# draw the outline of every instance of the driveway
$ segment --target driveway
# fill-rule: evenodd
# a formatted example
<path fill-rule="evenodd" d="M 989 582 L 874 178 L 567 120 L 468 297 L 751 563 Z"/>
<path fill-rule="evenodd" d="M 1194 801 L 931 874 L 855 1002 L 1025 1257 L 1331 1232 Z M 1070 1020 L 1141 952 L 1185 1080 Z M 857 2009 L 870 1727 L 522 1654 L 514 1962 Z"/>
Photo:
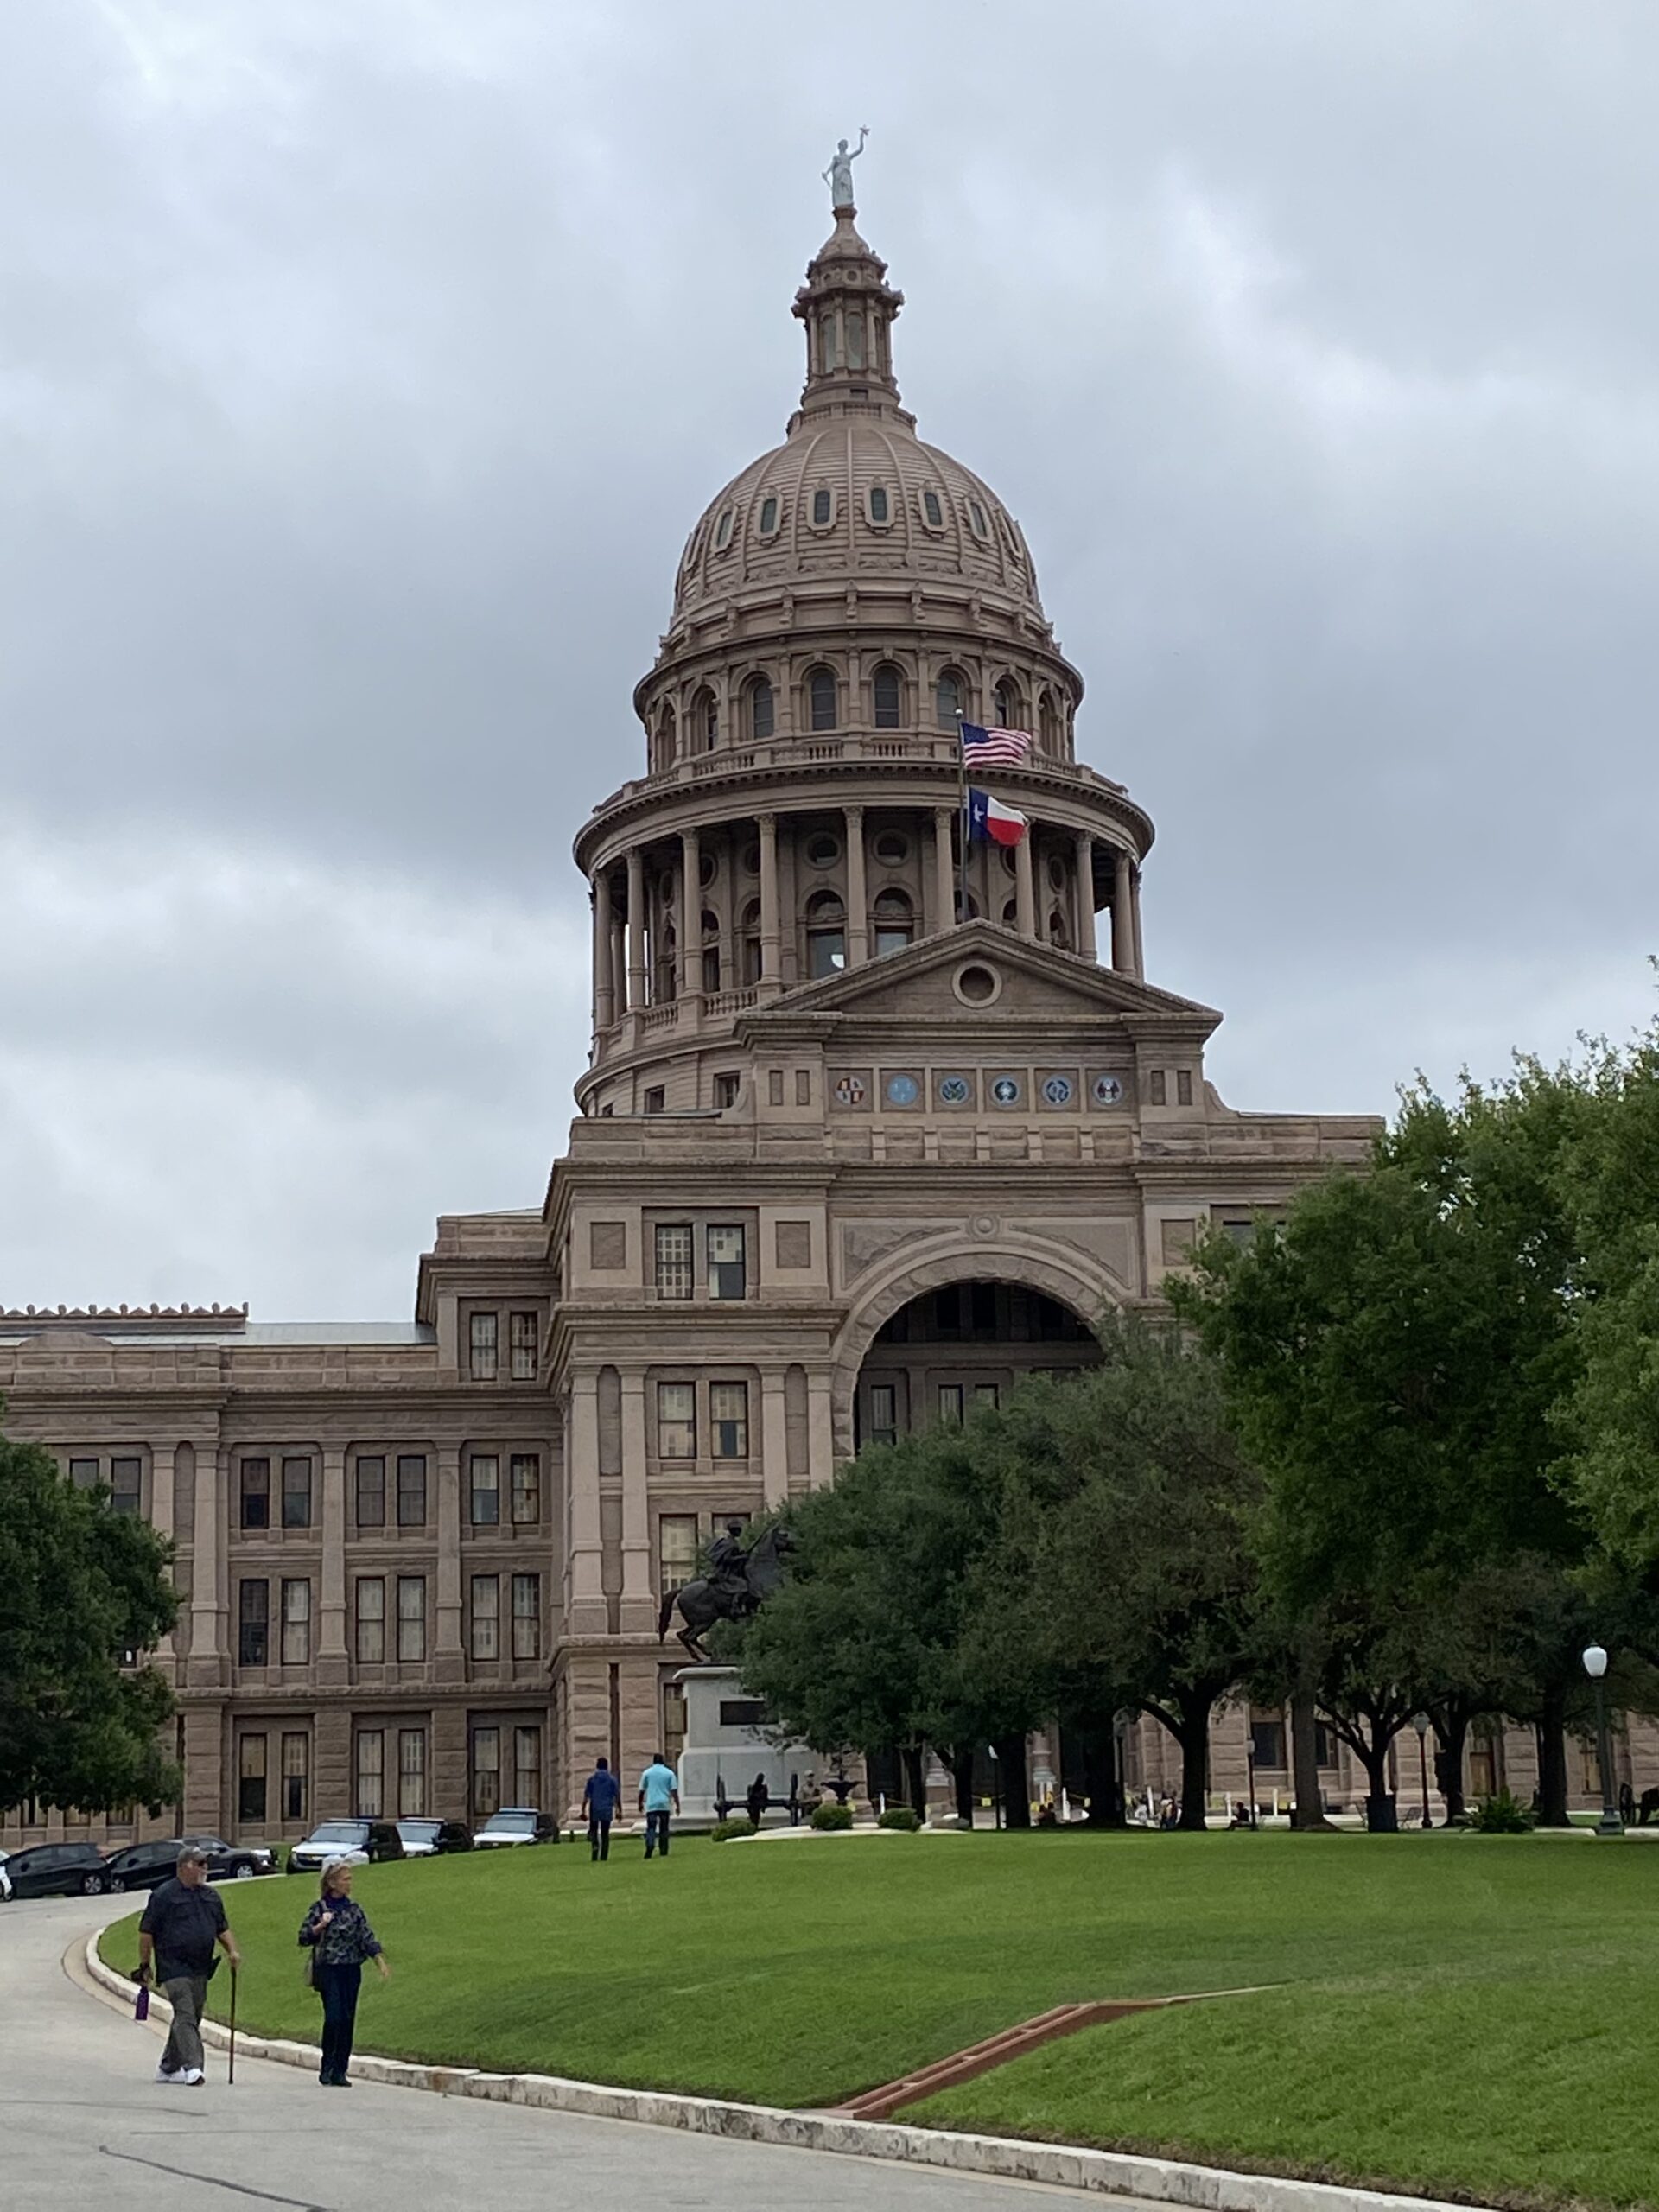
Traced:
<path fill-rule="evenodd" d="M 239 2057 L 235 2087 L 226 2084 L 224 2053 L 208 2050 L 208 2085 L 194 2090 L 153 2082 L 162 2041 L 72 1981 L 63 1964 L 66 1949 L 93 1928 L 135 1910 L 126 1898 L 20 1901 L 0 1908 L 0 2203 L 27 2212 L 239 2212 L 270 2205 L 321 2212 L 541 2212 L 541 2208 L 645 2207 L 652 2212 L 741 2203 L 782 2212 L 1017 2212 L 1022 2200 L 1084 2201 L 1071 2192 L 507 2107 L 358 2082 L 348 2096 L 324 2094 L 308 2073 Z"/>

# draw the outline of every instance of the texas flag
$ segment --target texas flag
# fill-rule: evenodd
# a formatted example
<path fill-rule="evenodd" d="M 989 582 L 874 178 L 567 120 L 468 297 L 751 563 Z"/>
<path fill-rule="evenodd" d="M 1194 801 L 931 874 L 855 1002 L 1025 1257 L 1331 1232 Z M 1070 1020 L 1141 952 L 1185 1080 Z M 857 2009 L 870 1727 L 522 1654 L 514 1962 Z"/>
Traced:
<path fill-rule="evenodd" d="M 1022 840 L 1029 825 L 1026 815 L 999 802 L 982 789 L 969 788 L 968 794 L 969 830 L 971 841 L 994 842 L 1005 847 L 1016 846 Z"/>

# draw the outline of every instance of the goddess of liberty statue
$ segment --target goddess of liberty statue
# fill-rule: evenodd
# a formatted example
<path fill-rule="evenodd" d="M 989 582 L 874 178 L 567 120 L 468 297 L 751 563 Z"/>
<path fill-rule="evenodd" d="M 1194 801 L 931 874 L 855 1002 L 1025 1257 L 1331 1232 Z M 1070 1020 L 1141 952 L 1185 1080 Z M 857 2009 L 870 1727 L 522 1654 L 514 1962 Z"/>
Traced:
<path fill-rule="evenodd" d="M 863 150 L 868 134 L 868 126 L 861 126 L 859 145 L 849 151 L 847 139 L 841 139 L 830 164 L 823 174 L 823 179 L 830 185 L 832 208 L 853 208 L 855 202 L 851 163 Z"/>

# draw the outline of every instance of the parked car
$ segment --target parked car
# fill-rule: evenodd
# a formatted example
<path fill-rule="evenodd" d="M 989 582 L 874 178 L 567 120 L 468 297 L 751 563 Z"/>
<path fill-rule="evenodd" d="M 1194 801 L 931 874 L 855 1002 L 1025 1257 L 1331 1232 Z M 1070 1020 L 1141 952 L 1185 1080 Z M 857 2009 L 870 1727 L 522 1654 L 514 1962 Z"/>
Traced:
<path fill-rule="evenodd" d="M 474 1847 L 472 1833 L 462 1821 L 453 1820 L 444 1821 L 425 1818 L 404 1818 L 395 1823 L 407 1858 L 418 1858 L 469 1851 Z"/>
<path fill-rule="evenodd" d="M 8 1853 L 0 1851 L 0 1902 L 8 1901 L 12 1894 L 7 1869 Z"/>
<path fill-rule="evenodd" d="M 114 1892 L 156 1887 L 174 1873 L 179 1853 L 189 1844 L 207 1853 L 209 1879 L 246 1878 L 275 1872 L 275 1854 L 264 1847 L 232 1846 L 213 1835 L 183 1838 L 156 1839 L 124 1847 L 111 1853 L 105 1861 L 108 1886 Z"/>
<path fill-rule="evenodd" d="M 337 1858 L 353 1865 L 404 1859 L 405 1851 L 396 1825 L 389 1821 L 354 1819 L 322 1821 L 308 1837 L 290 1847 L 288 1866 L 289 1873 L 318 1873 L 327 1860 Z"/>
<path fill-rule="evenodd" d="M 16 1897 L 76 1894 L 101 1895 L 107 1881 L 103 1855 L 90 1843 L 42 1844 L 11 1854 L 5 1863 L 6 1897 Z"/>
<path fill-rule="evenodd" d="M 484 1849 L 559 1840 L 559 1827 L 554 1817 L 534 1808 L 508 1808 L 490 1815 L 474 1837 L 474 1847 Z"/>

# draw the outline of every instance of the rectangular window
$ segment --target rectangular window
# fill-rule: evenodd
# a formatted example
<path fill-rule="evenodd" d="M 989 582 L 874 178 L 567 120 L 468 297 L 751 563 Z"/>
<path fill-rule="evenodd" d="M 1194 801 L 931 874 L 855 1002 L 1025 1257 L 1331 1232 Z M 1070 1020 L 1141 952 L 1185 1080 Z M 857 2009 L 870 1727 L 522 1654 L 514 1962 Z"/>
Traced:
<path fill-rule="evenodd" d="M 282 1819 L 288 1822 L 305 1822 L 308 1818 L 308 1780 L 309 1738 L 306 1733 L 285 1732 L 282 1738 L 283 1780 Z"/>
<path fill-rule="evenodd" d="M 512 1521 L 514 1526 L 536 1525 L 541 1518 L 541 1494 L 539 1455 L 533 1453 L 512 1454 L 510 1465 Z"/>
<path fill-rule="evenodd" d="M 1191 1105 L 1193 1102 L 1192 1075 L 1190 1070 L 1183 1069 L 1177 1071 L 1177 1103 L 1182 1105 Z"/>
<path fill-rule="evenodd" d="M 1147 1096 L 1149 1103 L 1154 1106 L 1162 1107 L 1166 1103 L 1166 1073 L 1160 1069 L 1149 1071 L 1147 1081 L 1148 1086 Z"/>
<path fill-rule="evenodd" d="M 98 1484 L 99 1478 L 99 1460 L 94 1457 L 72 1457 L 68 1463 L 68 1471 L 71 1483 L 76 1489 L 89 1490 Z"/>
<path fill-rule="evenodd" d="M 496 1455 L 474 1453 L 469 1458 L 470 1519 L 473 1527 L 499 1526 L 500 1517 L 499 1461 Z"/>
<path fill-rule="evenodd" d="M 264 1529 L 270 1526 L 270 1461 L 264 1458 L 244 1459 L 240 1466 L 240 1526 L 245 1529 Z"/>
<path fill-rule="evenodd" d="M 260 1824 L 265 1822 L 267 1798 L 267 1738 L 264 1733 L 244 1735 L 239 1741 L 238 1759 L 238 1818 L 242 1824 Z"/>
<path fill-rule="evenodd" d="M 514 1311 L 510 1317 L 510 1375 L 513 1381 L 534 1381 L 537 1373 L 538 1349 L 538 1315 L 533 1311 Z"/>
<path fill-rule="evenodd" d="M 514 1756 L 514 1802 L 521 1807 L 539 1808 L 541 1795 L 541 1728 L 534 1726 L 516 1726 L 513 1732 Z"/>
<path fill-rule="evenodd" d="M 725 1109 L 735 1105 L 739 1096 L 741 1079 L 739 1074 L 733 1072 L 721 1072 L 713 1077 L 713 1102 L 715 1109 Z"/>
<path fill-rule="evenodd" d="M 646 1115 L 657 1115 L 664 1112 L 665 1105 L 665 1088 L 661 1085 L 646 1088 L 644 1093 L 643 1103 L 643 1112 Z"/>
<path fill-rule="evenodd" d="M 662 1382 L 658 1385 L 658 1452 L 663 1459 L 691 1459 L 696 1458 L 696 1427 L 695 1389 L 694 1384 Z"/>
<path fill-rule="evenodd" d="M 356 1581 L 356 1657 L 361 1662 L 378 1663 L 385 1661 L 385 1581 L 384 1577 L 365 1577 Z"/>
<path fill-rule="evenodd" d="M 470 1656 L 477 1661 L 495 1661 L 499 1656 L 499 1577 L 495 1575 L 474 1575 L 470 1580 Z"/>
<path fill-rule="evenodd" d="M 1335 1733 L 1323 1720 L 1316 1722 L 1315 1733 L 1317 1764 L 1322 1769 L 1336 1769 L 1338 1764 L 1338 1740 Z"/>
<path fill-rule="evenodd" d="M 424 1729 L 416 1728 L 398 1731 L 398 1795 L 397 1815 L 404 1818 L 423 1816 L 426 1809 L 426 1736 Z"/>
<path fill-rule="evenodd" d="M 498 1375 L 498 1315 L 493 1312 L 479 1312 L 472 1313 L 469 1322 L 469 1375 L 472 1381 L 495 1382 Z"/>
<path fill-rule="evenodd" d="M 285 1580 L 282 1584 L 282 1637 L 281 1657 L 283 1666 L 308 1664 L 310 1657 L 311 1584 L 308 1579 Z"/>
<path fill-rule="evenodd" d="M 355 1522 L 359 1529 L 385 1527 L 386 1514 L 386 1463 L 384 1456 L 372 1455 L 358 1458 L 355 1467 Z"/>
<path fill-rule="evenodd" d="M 359 1731 L 356 1738 L 354 1813 L 356 1817 L 375 1819 L 384 1815 L 384 1731 L 377 1730 Z"/>
<path fill-rule="evenodd" d="M 1250 1728 L 1253 1762 L 1257 1768 L 1278 1770 L 1286 1770 L 1286 1746 L 1284 1725 L 1279 1719 L 1253 1719 Z"/>
<path fill-rule="evenodd" d="M 693 1232 L 690 1224 L 657 1224 L 655 1230 L 655 1287 L 659 1299 L 685 1301 L 693 1296 Z"/>
<path fill-rule="evenodd" d="M 514 1659 L 535 1659 L 541 1656 L 540 1575 L 536 1573 L 518 1573 L 512 1577 L 512 1655 Z"/>
<path fill-rule="evenodd" d="M 938 1413 L 940 1421 L 961 1424 L 964 1414 L 964 1388 L 959 1384 L 944 1384 L 938 1387 Z"/>
<path fill-rule="evenodd" d="M 111 1509 L 118 1513 L 137 1515 L 141 1510 L 142 1484 L 142 1461 L 138 1457 L 118 1456 L 111 1460 Z"/>
<path fill-rule="evenodd" d="M 238 1586 L 238 1662 L 240 1665 L 264 1667 L 269 1661 L 269 1582 L 264 1579 L 242 1580 Z"/>
<path fill-rule="evenodd" d="M 499 1732 L 496 1726 L 479 1726 L 472 1731 L 472 1809 L 474 1819 L 485 1819 L 499 1808 Z"/>
<path fill-rule="evenodd" d="M 690 1580 L 696 1573 L 699 1547 L 699 1527 L 696 1515 L 662 1515 L 658 1521 L 658 1596 L 665 1598 Z"/>
<path fill-rule="evenodd" d="M 424 1527 L 427 1516 L 427 1461 L 424 1454 L 406 1454 L 398 1456 L 397 1465 L 397 1523 L 399 1527 Z"/>
<path fill-rule="evenodd" d="M 707 1231 L 708 1279 L 709 1297 L 719 1300 L 741 1300 L 747 1296 L 745 1230 L 741 1224 L 729 1225 L 709 1225 Z"/>
<path fill-rule="evenodd" d="M 310 1527 L 312 1519 L 312 1463 L 309 1457 L 284 1457 L 282 1462 L 282 1523 L 284 1529 L 302 1529 Z"/>
<path fill-rule="evenodd" d="M 1000 1403 L 1000 1386 L 994 1382 L 982 1382 L 973 1386 L 973 1403 L 977 1408 L 998 1408 Z"/>
<path fill-rule="evenodd" d="M 746 1459 L 748 1454 L 747 1384 L 741 1382 L 712 1382 L 709 1394 L 712 1455 L 718 1459 Z"/>
<path fill-rule="evenodd" d="M 397 1578 L 397 1657 L 400 1662 L 423 1662 L 426 1656 L 426 1622 L 425 1578 L 422 1576 L 401 1576 Z"/>
<path fill-rule="evenodd" d="M 894 1444 L 897 1439 L 897 1385 L 889 1383 L 875 1383 L 868 1387 L 869 1441 L 874 1444 Z"/>

